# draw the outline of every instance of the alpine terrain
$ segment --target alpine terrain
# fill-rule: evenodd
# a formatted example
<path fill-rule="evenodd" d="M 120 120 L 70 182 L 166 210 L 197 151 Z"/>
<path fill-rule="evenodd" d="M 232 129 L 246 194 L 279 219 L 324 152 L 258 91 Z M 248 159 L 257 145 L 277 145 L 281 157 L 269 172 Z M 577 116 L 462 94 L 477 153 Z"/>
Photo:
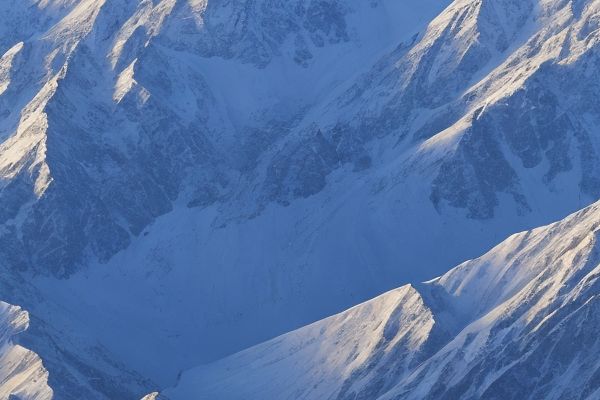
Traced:
<path fill-rule="evenodd" d="M 514 235 L 481 257 L 464 263 L 438 278 L 418 285 L 407 285 L 336 315 L 213 363 L 184 373 L 179 386 L 166 392 L 169 399 L 503 399 L 600 399 L 600 340 L 597 333 L 600 329 L 600 204 L 597 203 L 557 223 Z"/>
<path fill-rule="evenodd" d="M 0 398 L 76 400 L 209 399 L 600 399 L 596 300 L 598 207 L 600 178 L 600 0 L 2 0 L 0 8 L 0 300 L 19 306 L 0 306 Z"/>

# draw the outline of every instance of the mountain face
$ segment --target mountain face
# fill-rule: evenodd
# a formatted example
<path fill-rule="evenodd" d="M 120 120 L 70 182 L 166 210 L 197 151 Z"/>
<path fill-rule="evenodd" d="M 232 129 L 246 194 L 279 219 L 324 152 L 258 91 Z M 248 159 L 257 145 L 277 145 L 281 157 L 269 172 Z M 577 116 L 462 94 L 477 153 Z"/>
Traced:
<path fill-rule="evenodd" d="M 311 104 L 302 103 L 331 89 L 357 70 L 326 77 L 311 90 L 286 87 L 283 80 L 298 81 L 298 86 L 344 61 L 351 62 L 360 57 L 362 47 L 373 46 L 364 53 L 383 51 L 394 39 L 371 39 L 386 29 L 348 29 L 345 15 L 360 13 L 365 6 L 344 6 L 336 2 L 192 2 L 171 0 L 162 2 L 84 1 L 31 2 L 20 7 L 6 6 L 5 19 L 39 21 L 38 31 L 9 30 L 2 60 L 3 143 L 0 167 L 4 181 L 2 197 L 6 206 L 2 219 L 7 231 L 3 237 L 4 256 L 15 267 L 66 278 L 93 259 L 103 262 L 130 245 L 154 219 L 173 210 L 176 199 L 191 208 L 226 202 L 251 179 L 261 150 L 272 145 Z M 388 11 L 386 4 L 368 6 L 377 17 Z M 332 47 L 331 54 L 309 64 L 315 53 Z M 260 197 L 275 197 L 276 193 L 262 193 Z M 248 207 L 262 208 L 266 200 Z M 308 194 L 312 189 L 306 188 L 294 192 Z"/>
<path fill-rule="evenodd" d="M 600 318 L 598 297 L 600 262 L 598 236 L 600 224 L 600 204 L 597 203 L 552 225 L 514 235 L 481 257 L 461 264 L 441 277 L 419 285 L 407 285 L 341 313 L 216 362 L 184 373 L 179 385 L 165 393 L 171 399 L 468 399 L 596 399 L 600 392 L 600 365 L 598 361 Z"/>
<path fill-rule="evenodd" d="M 512 233 L 553 222 L 597 200 L 600 194 L 598 47 L 600 2 L 592 0 L 368 0 L 131 0 L 29 0 L 0 3 L 0 262 L 4 299 L 31 312 L 32 326 L 20 340 L 43 358 L 57 399 L 132 399 L 175 383 L 179 371 L 215 359 L 342 310 L 392 288 L 442 274 L 448 267 L 481 254 Z M 436 346 L 427 339 L 438 336 L 438 346 L 467 325 L 449 314 L 447 327 L 430 335 L 408 328 L 406 353 L 424 347 L 394 367 L 412 373 L 418 360 L 431 358 Z M 390 319 L 418 314 L 424 325 L 436 315 L 419 285 L 398 291 L 386 301 L 413 304 Z"/>
<path fill-rule="evenodd" d="M 6 303 L 0 303 L 0 398 L 15 400 L 21 399 L 34 400 L 49 400 L 53 398 L 53 391 L 48 385 L 48 372 L 44 367 L 38 355 L 16 343 L 15 336 L 28 328 L 29 322 L 28 314 L 19 307 L 10 305 Z"/>

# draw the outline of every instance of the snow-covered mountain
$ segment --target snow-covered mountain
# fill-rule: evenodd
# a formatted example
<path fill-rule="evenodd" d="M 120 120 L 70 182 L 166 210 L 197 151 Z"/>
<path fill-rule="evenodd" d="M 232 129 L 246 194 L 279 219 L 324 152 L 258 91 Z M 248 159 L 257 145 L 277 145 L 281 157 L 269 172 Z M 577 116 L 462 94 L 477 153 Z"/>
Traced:
<path fill-rule="evenodd" d="M 28 0 L 0 2 L 0 263 L 4 300 L 30 310 L 33 324 L 21 340 L 43 358 L 57 399 L 129 399 L 174 384 L 179 371 L 239 350 L 337 312 L 404 283 L 423 281 L 486 251 L 512 233 L 555 221 L 597 200 L 600 194 L 598 47 L 600 3 L 594 0 L 290 0 Z"/>
<path fill-rule="evenodd" d="M 419 285 L 407 285 L 336 315 L 216 362 L 184 373 L 178 386 L 164 393 L 170 399 L 372 399 L 597 399 L 600 395 L 600 363 L 597 356 L 600 346 L 597 333 L 600 328 L 599 298 L 600 258 L 599 244 L 600 202 L 554 224 L 514 235 L 481 257 L 461 264 L 441 277 Z"/>
<path fill-rule="evenodd" d="M 28 313 L 19 307 L 0 302 L 0 398 L 14 400 L 49 400 L 53 398 L 53 391 L 48 385 L 48 372 L 44 367 L 38 355 L 20 345 L 15 340 L 15 336 L 28 328 L 29 324 L 29 318 Z"/>

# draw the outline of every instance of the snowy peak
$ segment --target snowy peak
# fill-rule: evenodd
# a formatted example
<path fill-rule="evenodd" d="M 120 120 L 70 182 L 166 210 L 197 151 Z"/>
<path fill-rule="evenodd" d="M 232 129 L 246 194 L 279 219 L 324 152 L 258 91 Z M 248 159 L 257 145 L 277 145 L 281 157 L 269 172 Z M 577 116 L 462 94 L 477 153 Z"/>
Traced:
<path fill-rule="evenodd" d="M 467 304 L 483 304 L 482 308 L 476 308 L 475 319 L 445 346 L 383 398 L 393 398 L 403 392 L 400 398 L 434 398 L 439 395 L 469 398 L 522 398 L 525 392 L 527 398 L 559 398 L 568 393 L 578 393 L 584 398 L 599 389 L 593 378 L 597 367 L 593 354 L 598 347 L 598 341 L 589 337 L 600 322 L 594 314 L 597 308 L 598 272 L 600 259 L 597 245 L 598 209 L 597 205 L 554 225 L 511 238 L 512 243 L 505 243 L 474 263 L 478 266 L 458 268 L 440 279 L 440 283 L 460 301 L 459 306 Z M 566 375 L 571 379 L 566 387 L 562 382 Z M 456 285 L 459 276 L 465 284 Z M 569 341 L 572 334 L 578 341 Z"/>
<path fill-rule="evenodd" d="M 462 264 L 441 277 L 415 288 L 406 286 L 342 313 L 214 363 L 185 373 L 179 386 L 165 393 L 175 399 L 210 397 L 216 399 L 262 398 L 266 399 L 361 398 L 379 399 L 490 398 L 520 399 L 525 398 L 559 398 L 567 392 L 584 396 L 600 389 L 593 376 L 598 367 L 595 356 L 600 344 L 593 334 L 599 327 L 597 296 L 600 259 L 598 232 L 600 225 L 600 205 L 596 204 L 553 225 L 514 235 L 482 257 Z M 567 387 L 561 384 L 565 373 L 572 379 Z M 579 340 L 565 342 L 571 334 Z"/>
<path fill-rule="evenodd" d="M 53 391 L 48 385 L 48 373 L 42 364 L 42 360 L 34 353 L 15 343 L 15 336 L 28 328 L 29 324 L 28 313 L 17 307 L 1 302 L 0 308 L 0 398 L 7 399 L 38 400 L 49 400 L 53 398 Z"/>
<path fill-rule="evenodd" d="M 215 398 L 235 394 L 234 398 L 240 398 L 246 395 L 252 397 L 267 395 L 261 389 L 265 384 L 254 372 L 282 378 L 273 380 L 269 393 L 278 393 L 284 398 L 330 398 L 334 396 L 333 386 L 346 380 L 349 375 L 355 379 L 344 383 L 342 392 L 352 393 L 359 385 L 372 385 L 374 381 L 381 383 L 387 381 L 388 375 L 408 370 L 419 364 L 419 354 L 430 336 L 435 323 L 432 314 L 417 291 L 410 286 L 405 286 L 339 315 L 314 324 L 300 331 L 293 332 L 208 367 L 201 367 L 202 373 L 194 384 L 207 389 L 202 394 L 176 390 L 173 398 L 192 398 L 197 396 Z M 211 383 L 230 374 L 234 376 L 245 376 L 244 380 L 231 379 L 229 388 L 226 393 Z M 285 374 L 293 370 L 298 371 L 298 385 L 286 385 Z M 291 357 L 284 357 L 280 362 L 272 363 L 279 354 L 296 354 Z M 366 366 L 383 365 L 385 369 L 374 371 Z"/>
<path fill-rule="evenodd" d="M 35 249 L 29 257 L 18 256 L 18 263 L 66 277 L 89 258 L 106 260 L 129 244 L 155 218 L 171 210 L 175 199 L 184 194 L 188 203 L 205 206 L 226 201 L 234 195 L 228 181 L 240 180 L 240 175 L 254 176 L 252 169 L 257 156 L 278 139 L 264 126 L 279 126 L 276 133 L 289 131 L 291 122 L 312 105 L 306 102 L 322 95 L 357 73 L 349 65 L 372 63 L 372 57 L 394 43 L 394 39 L 380 33 L 404 33 L 393 25 L 389 10 L 402 17 L 405 12 L 385 1 L 370 4 L 315 0 L 308 2 L 197 2 L 166 0 L 156 2 L 82 1 L 32 2 L 29 7 L 11 9 L 6 19 L 41 21 L 29 30 L 13 30 L 0 61 L 0 111 L 5 117 L 0 124 L 0 173 L 3 198 L 8 205 L 0 220 L 23 239 L 5 237 L 6 247 Z M 129 179 L 142 183 L 128 188 L 135 192 L 133 204 L 118 194 Z M 423 22 L 435 14 L 435 7 L 429 5 L 410 14 Z M 71 214 L 67 209 L 93 209 L 102 221 Z M 381 25 L 358 23 L 363 10 L 369 18 L 381 20 Z M 64 209 L 48 222 L 49 209 Z M 442 1 L 429 1 L 441 9 Z M 81 196 L 72 196 L 74 185 Z"/>

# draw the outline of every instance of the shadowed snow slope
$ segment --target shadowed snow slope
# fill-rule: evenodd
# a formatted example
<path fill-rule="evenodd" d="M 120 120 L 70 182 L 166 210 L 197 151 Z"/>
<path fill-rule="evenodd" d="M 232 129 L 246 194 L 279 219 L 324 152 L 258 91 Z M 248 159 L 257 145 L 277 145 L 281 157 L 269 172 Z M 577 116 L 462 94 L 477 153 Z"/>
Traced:
<path fill-rule="evenodd" d="M 595 204 L 555 224 L 514 235 L 480 258 L 463 263 L 443 276 L 415 287 L 407 285 L 344 312 L 208 365 L 187 371 L 176 388 L 165 392 L 173 400 L 212 399 L 423 399 L 596 399 L 600 391 L 600 363 L 597 356 L 600 346 L 597 333 L 600 328 L 600 247 L 598 241 L 600 225 L 600 204 Z"/>

